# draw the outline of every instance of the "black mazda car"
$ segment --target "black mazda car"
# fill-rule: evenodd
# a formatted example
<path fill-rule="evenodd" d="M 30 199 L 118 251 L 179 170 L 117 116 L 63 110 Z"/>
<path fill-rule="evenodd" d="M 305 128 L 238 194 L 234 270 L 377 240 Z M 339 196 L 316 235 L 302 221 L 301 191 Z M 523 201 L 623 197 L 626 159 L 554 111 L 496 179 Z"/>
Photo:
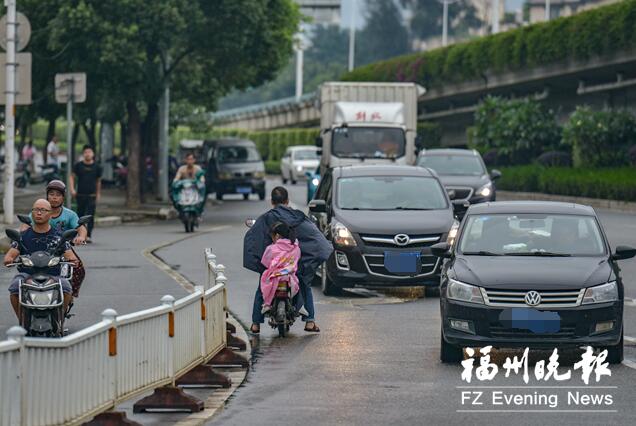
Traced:
<path fill-rule="evenodd" d="M 423 286 L 437 291 L 439 284 L 439 273 L 441 262 L 431 254 L 430 248 L 433 244 L 453 238 L 460 223 L 454 218 L 453 208 L 456 203 L 458 209 L 466 209 L 466 202 L 453 203 L 433 171 L 421 167 L 389 165 L 343 166 L 328 170 L 322 178 L 314 198 L 309 204 L 309 210 L 319 227 L 333 243 L 335 251 L 319 272 L 323 293 L 331 295 L 339 293 L 339 289 L 359 286 L 366 287 Z"/>
<path fill-rule="evenodd" d="M 552 202 L 521 202 L 486 203 L 470 206 L 459 229 L 455 244 L 439 243 L 432 247 L 433 254 L 446 259 L 441 274 L 440 300 L 442 317 L 441 344 L 441 361 L 456 362 L 463 358 L 462 347 L 506 347 L 554 348 L 588 346 L 607 349 L 609 363 L 620 363 L 623 358 L 623 307 L 624 291 L 617 261 L 634 257 L 636 249 L 619 245 L 613 253 L 593 208 L 582 205 Z"/>

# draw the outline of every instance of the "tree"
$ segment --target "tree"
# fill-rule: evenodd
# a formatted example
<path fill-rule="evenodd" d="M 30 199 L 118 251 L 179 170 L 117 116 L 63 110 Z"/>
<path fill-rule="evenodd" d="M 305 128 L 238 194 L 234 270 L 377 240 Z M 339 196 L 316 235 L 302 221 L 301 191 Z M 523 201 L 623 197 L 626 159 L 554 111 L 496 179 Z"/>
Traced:
<path fill-rule="evenodd" d="M 359 34 L 357 38 L 356 64 L 360 65 L 404 54 L 410 51 L 409 42 L 409 34 L 403 23 L 403 19 L 400 10 L 396 5 L 393 0 L 377 0 L 368 4 L 368 7 L 365 27 Z"/>
<path fill-rule="evenodd" d="M 443 5 L 440 0 L 400 0 L 402 5 L 410 11 L 412 18 L 410 24 L 410 29 L 413 36 L 423 40 L 434 37 L 440 37 L 442 34 L 443 18 Z M 453 32 L 456 36 L 465 35 L 471 30 L 481 28 L 483 24 L 482 20 L 478 16 L 477 11 L 471 0 L 460 0 L 448 5 L 449 36 Z"/>
<path fill-rule="evenodd" d="M 242 88 L 260 84 L 273 78 L 277 70 L 285 64 L 291 52 L 292 38 L 297 29 L 299 18 L 297 6 L 290 0 L 163 0 L 119 0 L 117 5 L 99 0 L 64 0 L 60 6 L 59 1 L 45 0 L 57 5 L 58 9 L 51 35 L 51 47 L 59 48 L 68 44 L 62 60 L 69 65 L 82 65 L 96 85 L 95 92 L 125 107 L 126 117 L 128 165 L 127 205 L 135 208 L 140 202 L 140 174 L 143 140 L 151 148 L 156 145 L 157 104 L 165 85 L 173 83 L 173 98 L 178 101 L 187 100 L 194 105 L 214 106 L 218 97 L 235 87 Z"/>

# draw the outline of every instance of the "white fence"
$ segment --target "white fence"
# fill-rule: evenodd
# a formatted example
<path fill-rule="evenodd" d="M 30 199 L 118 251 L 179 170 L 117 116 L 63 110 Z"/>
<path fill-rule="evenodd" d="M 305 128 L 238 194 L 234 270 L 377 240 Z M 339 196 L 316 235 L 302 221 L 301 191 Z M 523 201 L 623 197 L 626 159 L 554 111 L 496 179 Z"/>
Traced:
<path fill-rule="evenodd" d="M 27 338 L 22 327 L 13 327 L 8 332 L 9 340 L 0 342 L 0 426 L 19 425 L 31 426 L 81 423 L 129 398 L 159 386 L 170 384 L 190 369 L 210 359 L 226 346 L 226 295 L 224 267 L 216 264 L 216 258 L 208 248 L 205 252 L 205 260 L 208 267 L 208 279 L 204 286 L 197 286 L 193 293 L 177 301 L 171 296 L 164 296 L 159 307 L 120 316 L 112 309 L 104 310 L 102 322 L 60 339 Z"/>

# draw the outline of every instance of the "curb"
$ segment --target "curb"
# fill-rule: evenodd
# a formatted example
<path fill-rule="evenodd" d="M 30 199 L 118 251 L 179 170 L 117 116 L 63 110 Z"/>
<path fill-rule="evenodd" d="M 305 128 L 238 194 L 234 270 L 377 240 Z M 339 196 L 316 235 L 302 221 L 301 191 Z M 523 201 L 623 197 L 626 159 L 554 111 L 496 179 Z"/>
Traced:
<path fill-rule="evenodd" d="M 555 201 L 568 202 L 591 206 L 596 209 L 601 209 L 631 213 L 636 213 L 636 202 L 592 198 L 560 195 L 549 194 L 530 192 L 521 192 L 497 190 L 497 200 L 502 201 L 531 200 L 536 201 Z"/>

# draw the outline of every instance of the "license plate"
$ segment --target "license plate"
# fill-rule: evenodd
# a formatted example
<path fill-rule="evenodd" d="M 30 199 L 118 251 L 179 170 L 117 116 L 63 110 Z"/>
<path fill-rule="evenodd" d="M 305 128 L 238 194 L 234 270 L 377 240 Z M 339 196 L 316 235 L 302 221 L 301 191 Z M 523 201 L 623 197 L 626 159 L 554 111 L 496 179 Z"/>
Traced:
<path fill-rule="evenodd" d="M 252 190 L 251 187 L 237 187 L 236 190 L 237 193 L 242 194 L 251 194 Z"/>
<path fill-rule="evenodd" d="M 560 316 L 557 312 L 545 311 L 541 311 L 530 308 L 513 308 L 503 311 L 500 315 L 500 322 L 506 326 L 513 328 L 528 330 L 538 334 L 547 333 L 555 333 L 560 331 L 561 321 Z"/>
<path fill-rule="evenodd" d="M 393 273 L 410 273 L 414 274 L 419 272 L 421 269 L 421 264 L 420 260 L 421 254 L 420 252 L 397 252 L 387 251 L 384 255 L 384 265 L 388 272 Z"/>

